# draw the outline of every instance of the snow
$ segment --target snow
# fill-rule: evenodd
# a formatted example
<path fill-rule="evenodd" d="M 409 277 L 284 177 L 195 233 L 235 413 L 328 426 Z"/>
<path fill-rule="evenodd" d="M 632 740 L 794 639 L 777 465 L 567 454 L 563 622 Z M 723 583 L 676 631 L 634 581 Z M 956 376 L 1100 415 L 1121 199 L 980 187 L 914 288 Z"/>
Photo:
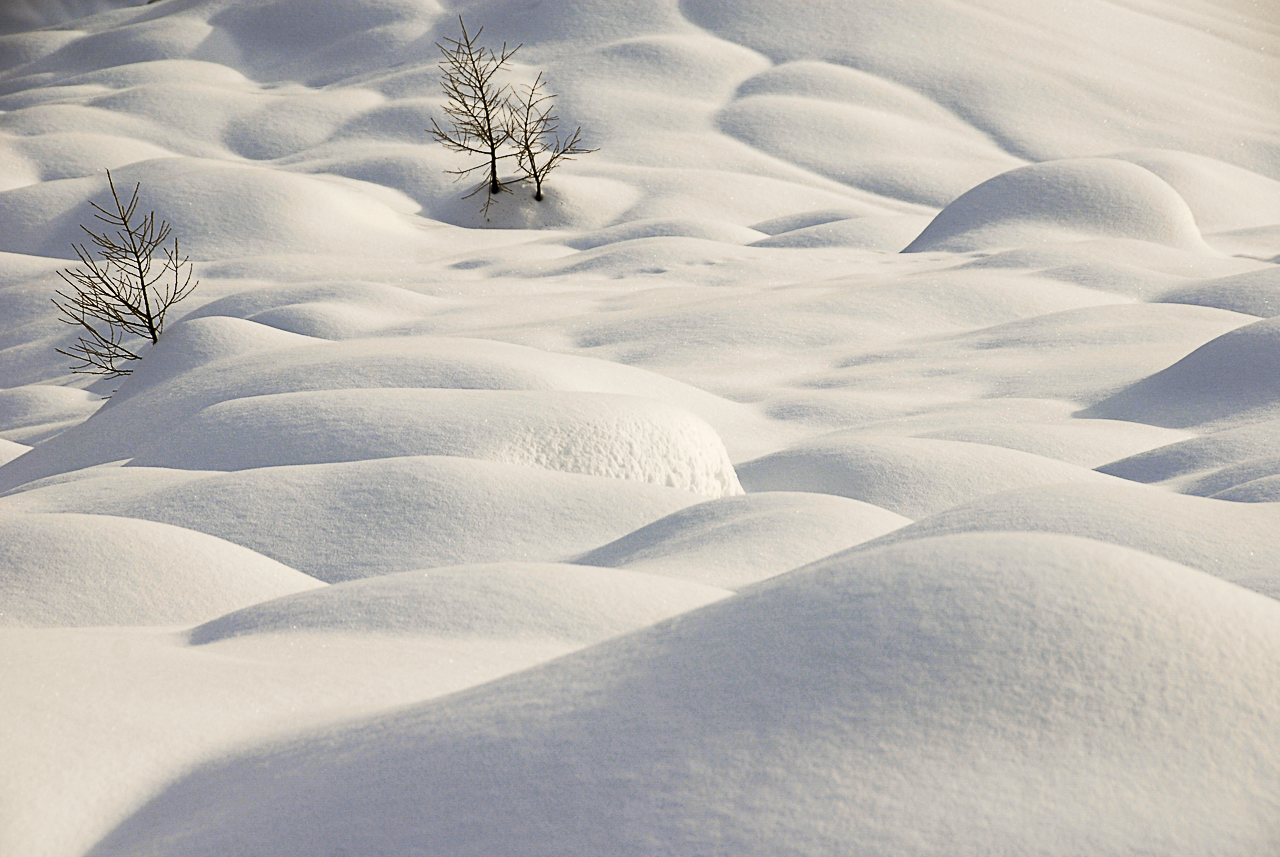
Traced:
<path fill-rule="evenodd" d="M 489 854 L 703 853 L 776 854 L 783 849 L 979 853 L 984 850 L 1123 854 L 1154 844 L 1194 852 L 1265 850 L 1275 837 L 1276 752 L 1270 713 L 1279 700 L 1268 667 L 1280 651 L 1277 603 L 1167 561 L 1125 549 L 1064 536 L 986 535 L 934 539 L 826 560 L 685 617 L 449 699 L 264 746 L 189 773 L 96 848 L 94 854 L 208 855 L 257 851 L 296 856 L 338 846 L 353 853 Z"/>
<path fill-rule="evenodd" d="M 0 3 L 0 683 L 0 853 L 52 857 L 230 854 L 1270 854 L 1278 847 L 1280 431 L 1280 20 L 1268 4 L 1239 0 L 863 0 L 53 0 Z M 125 378 L 76 375 L 64 354 L 79 335 L 50 301 L 108 190 L 106 173 L 172 226 L 201 283 Z M 505 189 L 485 211 L 482 178 L 425 132 L 444 117 L 437 42 L 457 36 L 459 14 L 486 45 L 521 45 L 503 81 L 527 86 L 542 74 L 564 134 L 581 126 L 584 153 L 549 176 L 542 203 L 504 159 Z"/>

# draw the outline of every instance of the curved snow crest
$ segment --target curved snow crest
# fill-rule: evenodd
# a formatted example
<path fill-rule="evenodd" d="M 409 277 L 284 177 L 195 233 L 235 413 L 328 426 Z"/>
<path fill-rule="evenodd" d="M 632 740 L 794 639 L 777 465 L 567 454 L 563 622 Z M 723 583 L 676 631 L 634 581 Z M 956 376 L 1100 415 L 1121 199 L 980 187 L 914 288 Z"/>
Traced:
<path fill-rule="evenodd" d="M 1262 853 L 1274 843 L 1280 765 L 1273 724 L 1280 709 L 1280 605 L 1175 563 L 1100 542 L 1055 535 L 985 534 L 936 538 L 828 559 L 682 617 L 447 699 L 258 749 L 193 770 L 100 842 L 92 857 L 138 854 L 191 857 L 258 852 L 298 857 L 340 845 L 353 853 L 588 855 L 660 855 L 821 853 L 1119 855 L 1147 852 Z"/>
<path fill-rule="evenodd" d="M 737 472 L 746 491 L 805 491 L 832 494 L 859 500 L 915 520 L 981 496 L 1030 485 L 1063 482 L 1104 482 L 1112 478 L 1072 464 L 1009 448 L 978 443 L 927 438 L 880 436 L 838 432 L 803 442 L 792 447 L 740 465 Z"/>
<path fill-rule="evenodd" d="M 577 558 L 579 563 L 648 572 L 682 578 L 736 590 L 907 525 L 911 520 L 870 504 L 832 495 L 794 492 L 764 492 L 700 503 L 676 512 Z"/>
<path fill-rule="evenodd" d="M 1215 253 L 1202 238 L 1189 205 L 1170 185 L 1150 171 L 1127 161 L 1103 158 L 1081 158 L 1038 163 L 1007 171 L 974 187 L 947 205 L 903 252 L 947 251 L 960 252 L 1021 245 L 1038 241 L 1103 237 L 1138 239 L 1190 251 Z"/>
<path fill-rule="evenodd" d="M 628 396 L 548 391 L 377 389 L 290 393 L 237 399 L 208 407 L 183 424 L 144 445 L 131 460 L 132 465 L 199 470 L 237 470 L 282 465 L 313 464 L 420 455 L 461 456 L 567 472 L 641 481 L 714 497 L 743 493 L 721 439 L 709 425 L 686 411 L 656 401 Z"/>
<path fill-rule="evenodd" d="M 1206 343 L 1174 364 L 1134 384 L 1086 410 L 1080 415 L 1129 420 L 1176 428 L 1206 425 L 1229 425 L 1275 418 L 1280 412 L 1280 318 L 1270 318 L 1232 330 Z"/>
<path fill-rule="evenodd" d="M 419 568 L 496 561 L 565 561 L 702 499 L 697 494 L 642 482 L 577 474 L 454 456 L 416 456 L 323 464 L 271 467 L 215 474 L 147 468 L 107 467 L 94 473 L 53 480 L 0 498 L 0 510 L 93 512 L 158 521 L 204 532 L 250 548 L 329 583 Z"/>
<path fill-rule="evenodd" d="M 268 599 L 324 586 L 320 581 L 238 545 L 198 532 L 162 523 L 96 514 L 11 514 L 0 515 L 0 625 L 49 626 L 162 625 L 196 622 Z"/>
<path fill-rule="evenodd" d="M 632 571 L 563 564 L 509 562 L 416 570 L 346 582 L 315 590 L 313 598 L 301 593 L 250 606 L 196 627 L 188 639 L 196 646 L 245 635 L 321 631 L 425 636 L 452 639 L 540 639 L 582 646 L 641 628 L 730 596 L 729 590 Z"/>
<path fill-rule="evenodd" d="M 659 401 L 694 414 L 724 436 L 723 429 L 741 431 L 741 423 L 753 416 L 750 408 L 637 367 L 488 340 L 424 336 L 393 337 L 314 344 L 315 340 L 242 320 L 205 317 L 175 327 L 173 351 L 154 371 L 141 371 L 123 385 L 120 393 L 88 420 L 0 467 L 0 492 L 57 473 L 134 457 L 149 440 L 176 431 L 208 407 L 236 400 L 284 393 L 385 388 L 430 388 L 468 390 L 549 391 L 619 394 Z M 700 436 L 698 456 L 720 457 L 713 441 L 689 417 L 666 418 Z M 726 471 L 718 474 L 722 493 L 737 493 L 734 479 Z M 269 361 L 262 356 L 267 349 L 273 349 Z M 688 485 L 696 482 L 690 470 Z"/>
<path fill-rule="evenodd" d="M 1280 530 L 1280 503 L 1239 503 L 1184 495 L 1114 479 L 1103 483 L 1041 485 L 989 495 L 938 513 L 851 550 L 859 550 L 944 535 L 978 532 L 1014 532 L 1055 533 L 1092 539 L 1139 550 L 1201 571 L 1280 600 L 1280 545 L 1273 535 Z"/>

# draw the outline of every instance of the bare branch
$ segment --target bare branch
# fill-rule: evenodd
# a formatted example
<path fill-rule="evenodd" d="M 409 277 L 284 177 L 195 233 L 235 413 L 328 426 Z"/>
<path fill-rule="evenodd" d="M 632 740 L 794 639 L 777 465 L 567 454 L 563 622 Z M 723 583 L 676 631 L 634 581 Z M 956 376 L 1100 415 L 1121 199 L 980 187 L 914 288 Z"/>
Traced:
<path fill-rule="evenodd" d="M 578 155 L 597 151 L 582 147 L 580 126 L 562 140 L 558 133 L 559 117 L 552 112 L 554 96 L 547 92 L 540 72 L 532 86 L 524 87 L 523 95 L 510 111 L 509 135 L 516 150 L 518 164 L 524 175 L 535 182 L 535 200 L 543 201 L 543 184 L 549 173 L 562 163 Z"/>
<path fill-rule="evenodd" d="M 488 169 L 488 198 L 483 209 L 486 215 L 493 196 L 505 190 L 498 176 L 498 163 L 515 155 L 502 150 L 510 138 L 508 107 L 510 91 L 508 86 L 495 84 L 494 79 L 521 46 L 509 49 L 505 43 L 498 53 L 477 43 L 483 27 L 471 35 L 460 15 L 461 38 L 447 38 L 437 45 L 444 58 L 439 66 L 443 74 L 442 87 L 446 100 L 443 110 L 451 128 L 444 128 L 433 118 L 429 134 L 448 149 L 459 153 L 484 157 L 484 163 L 453 173 L 462 176 L 478 169 Z"/>
<path fill-rule="evenodd" d="M 83 331 L 76 345 L 56 351 L 78 361 L 71 371 L 117 377 L 132 374 L 127 364 L 141 357 L 138 346 L 127 344 L 134 341 L 158 343 L 168 310 L 197 287 L 189 258 L 181 255 L 176 237 L 172 249 L 162 246 L 171 234 L 171 226 L 151 212 L 136 220 L 141 185 L 136 185 L 127 203 L 122 199 L 108 170 L 107 175 L 115 210 L 91 202 L 95 218 L 115 229 L 96 233 L 82 225 L 97 251 L 97 259 L 86 244 L 71 245 L 82 267 L 57 272 L 69 290 L 56 290 L 53 301 L 63 315 L 62 321 Z M 165 256 L 159 271 L 153 274 L 153 263 L 158 250 Z M 172 285 L 166 281 L 171 273 Z"/>

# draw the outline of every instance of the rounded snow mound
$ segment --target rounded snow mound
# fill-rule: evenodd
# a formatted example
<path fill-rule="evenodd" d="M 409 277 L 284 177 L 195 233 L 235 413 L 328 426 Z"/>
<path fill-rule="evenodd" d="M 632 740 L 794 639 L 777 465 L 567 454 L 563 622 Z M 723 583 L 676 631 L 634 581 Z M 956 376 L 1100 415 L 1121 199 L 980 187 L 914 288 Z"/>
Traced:
<path fill-rule="evenodd" d="M 586 565 L 629 569 L 690 579 L 734 590 L 778 574 L 905 526 L 911 520 L 870 504 L 831 495 L 793 492 L 767 492 L 710 501 L 687 507 L 576 559 Z"/>
<path fill-rule="evenodd" d="M 1036 486 L 984 497 L 937 514 L 880 538 L 876 545 L 969 532 L 1047 532 L 1079 536 L 1131 548 L 1186 565 L 1275 598 L 1280 598 L 1280 546 L 1273 534 L 1280 531 L 1280 504 L 1241 504 L 1180 494 L 1116 480 L 1105 484 Z"/>
<path fill-rule="evenodd" d="M 700 221 L 677 218 L 643 218 L 575 236 L 563 243 L 577 250 L 585 250 L 625 241 L 658 237 L 686 237 L 732 244 L 749 244 L 764 237 L 764 233 L 751 228 L 729 223 Z"/>
<path fill-rule="evenodd" d="M 1262 269 L 1201 282 L 1167 291 L 1154 300 L 1159 302 L 1188 304 L 1212 307 L 1268 318 L 1280 316 L 1280 267 L 1270 267 Z"/>
<path fill-rule="evenodd" d="M 698 611 L 456 696 L 206 764 L 175 783 L 101 842 L 94 854 L 214 855 L 258 852 L 290 857 L 320 853 L 339 841 L 353 853 L 547 854 L 546 832 L 554 829 L 558 856 L 630 855 L 1003 854 L 1265 853 L 1274 843 L 1273 809 L 1280 796 L 1280 750 L 1273 737 L 1280 706 L 1280 605 L 1195 571 L 1136 551 L 1060 535 L 986 534 L 934 539 L 835 557 Z"/>
<path fill-rule="evenodd" d="M 1256 172 L 1199 154 L 1166 149 L 1139 149 L 1109 156 L 1136 164 L 1157 175 L 1176 190 L 1192 211 L 1199 229 L 1206 234 L 1280 223 L 1280 182 Z"/>
<path fill-rule="evenodd" d="M 700 500 L 697 494 L 635 481 L 558 472 L 535 467 L 446 456 L 420 456 L 325 464 L 273 467 L 214 474 L 127 467 L 103 468 L 96 477 L 47 482 L 0 499 L 0 508 L 29 512 L 71 511 L 101 513 L 163 522 L 204 532 L 262 553 L 330 583 L 413 569 L 484 562 L 519 561 L 565 561 Z"/>
<path fill-rule="evenodd" d="M 447 337 L 405 336 L 316 344 L 274 351 L 268 360 L 256 351 L 200 365 L 173 377 L 149 385 L 145 376 L 129 378 L 127 395 L 118 394 L 89 420 L 35 448 L 31 454 L 0 469 L 0 491 L 50 475 L 97 464 L 132 458 L 148 440 L 176 429 L 207 407 L 236 399 L 292 392 L 386 388 L 437 388 L 503 390 L 548 390 L 613 393 L 659 400 L 690 411 L 720 430 L 736 431 L 741 438 L 758 424 L 749 406 L 731 402 L 691 386 L 636 367 L 494 341 Z M 239 329 L 254 330 L 250 322 L 241 322 Z"/>
<path fill-rule="evenodd" d="M 1272 318 L 1234 329 L 1208 342 L 1169 367 L 1145 378 L 1083 412 L 1082 416 L 1123 419 L 1163 426 L 1181 428 L 1213 423 L 1249 422 L 1280 415 L 1280 318 Z"/>
<path fill-rule="evenodd" d="M 377 389 L 304 392 L 236 399 L 206 408 L 190 420 L 146 444 L 132 459 L 133 465 L 201 470 L 234 470 L 281 465 L 311 464 L 418 455 L 459 456 L 652 483 L 715 497 L 743 493 L 726 450 L 712 427 L 688 412 L 650 399 L 618 395 L 554 392 L 381 388 Z"/>
<path fill-rule="evenodd" d="M 196 259 L 231 258 L 286 252 L 402 256 L 423 245 L 425 233 L 379 199 L 336 182 L 281 170 L 206 159 L 171 157 L 137 162 L 112 171 L 116 186 L 126 199 L 136 183 L 141 183 L 140 206 L 143 213 L 153 210 L 171 224 L 184 252 Z M 102 204 L 111 199 L 105 175 L 45 182 L 0 193 L 0 223 L 3 227 L 0 250 L 63 258 L 69 254 L 71 244 L 85 240 L 79 225 L 95 223 L 90 201 Z"/>
<path fill-rule="evenodd" d="M 27 385 L 0 390 L 0 429 L 10 441 L 28 444 L 36 443 L 52 433 L 83 421 L 93 414 L 103 404 L 100 397 L 84 390 L 52 385 Z"/>
<path fill-rule="evenodd" d="M 50 626 L 155 625 L 190 624 L 258 602 L 323 586 L 322 582 L 250 550 L 205 534 L 162 523 L 93 514 L 5 514 L 0 517 L 0 625 Z"/>
<path fill-rule="evenodd" d="M 230 358 L 251 355 L 256 359 L 264 352 L 317 343 L 314 338 L 283 331 L 268 325 L 226 316 L 215 316 L 183 320 L 166 328 L 161 341 L 155 344 L 109 402 L 117 406 L 137 390 L 158 384 L 201 366 Z"/>
<path fill-rule="evenodd" d="M 1039 241 L 1104 237 L 1137 239 L 1197 252 L 1213 252 L 1202 238 L 1190 208 L 1172 187 L 1147 169 L 1125 161 L 1101 158 L 1055 160 L 1013 169 L 977 185 L 947 205 L 903 252 L 945 251 L 958 252 L 1023 245 Z"/>
<path fill-rule="evenodd" d="M 1101 472 L 1142 483 L 1151 483 L 1184 478 L 1203 472 L 1239 464 L 1273 454 L 1280 446 L 1280 419 L 1272 419 L 1184 440 L 1139 453 L 1096 468 Z"/>
<path fill-rule="evenodd" d="M 987 494 L 1035 484 L 1062 482 L 1106 481 L 1108 477 L 1081 467 L 1013 449 L 969 442 L 907 437 L 878 437 L 836 432 L 739 465 L 737 473 L 746 491 L 804 491 L 838 495 L 873 504 L 910 518 L 919 518 Z"/>
<path fill-rule="evenodd" d="M 1269 503 L 1280 502 L 1280 474 L 1263 477 L 1237 485 L 1213 495 L 1213 498 L 1232 502 Z"/>
<path fill-rule="evenodd" d="M 327 631 L 418 635 L 463 639 L 535 638 L 585 645 L 634 630 L 729 596 L 728 590 L 630 571 L 563 564 L 510 562 L 416 570 L 343 583 L 250 606 L 192 629 L 190 640 L 197 645 L 249 634 Z"/>

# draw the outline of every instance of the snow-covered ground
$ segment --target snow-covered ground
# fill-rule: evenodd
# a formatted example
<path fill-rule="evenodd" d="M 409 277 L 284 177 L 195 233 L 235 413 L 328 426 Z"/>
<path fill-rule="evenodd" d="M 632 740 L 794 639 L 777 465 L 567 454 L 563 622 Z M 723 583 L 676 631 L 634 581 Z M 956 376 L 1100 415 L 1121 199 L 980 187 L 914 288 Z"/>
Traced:
<path fill-rule="evenodd" d="M 1266 0 L 296 0 L 16 0 L 0 9 L 0 359 L 0 851 L 25 857 L 384 857 L 1280 854 L 1280 145 L 1280 7 Z M 128 379 L 73 376 L 64 350 L 77 339 L 50 300 L 107 185 L 105 169 L 175 227 L 201 281 Z M 443 115 L 436 42 L 456 36 L 460 13 L 487 45 L 520 44 L 508 80 L 527 84 L 543 71 L 564 124 L 596 150 L 552 173 L 542 203 L 520 182 L 484 215 L 447 172 L 470 164 L 425 133 Z"/>

